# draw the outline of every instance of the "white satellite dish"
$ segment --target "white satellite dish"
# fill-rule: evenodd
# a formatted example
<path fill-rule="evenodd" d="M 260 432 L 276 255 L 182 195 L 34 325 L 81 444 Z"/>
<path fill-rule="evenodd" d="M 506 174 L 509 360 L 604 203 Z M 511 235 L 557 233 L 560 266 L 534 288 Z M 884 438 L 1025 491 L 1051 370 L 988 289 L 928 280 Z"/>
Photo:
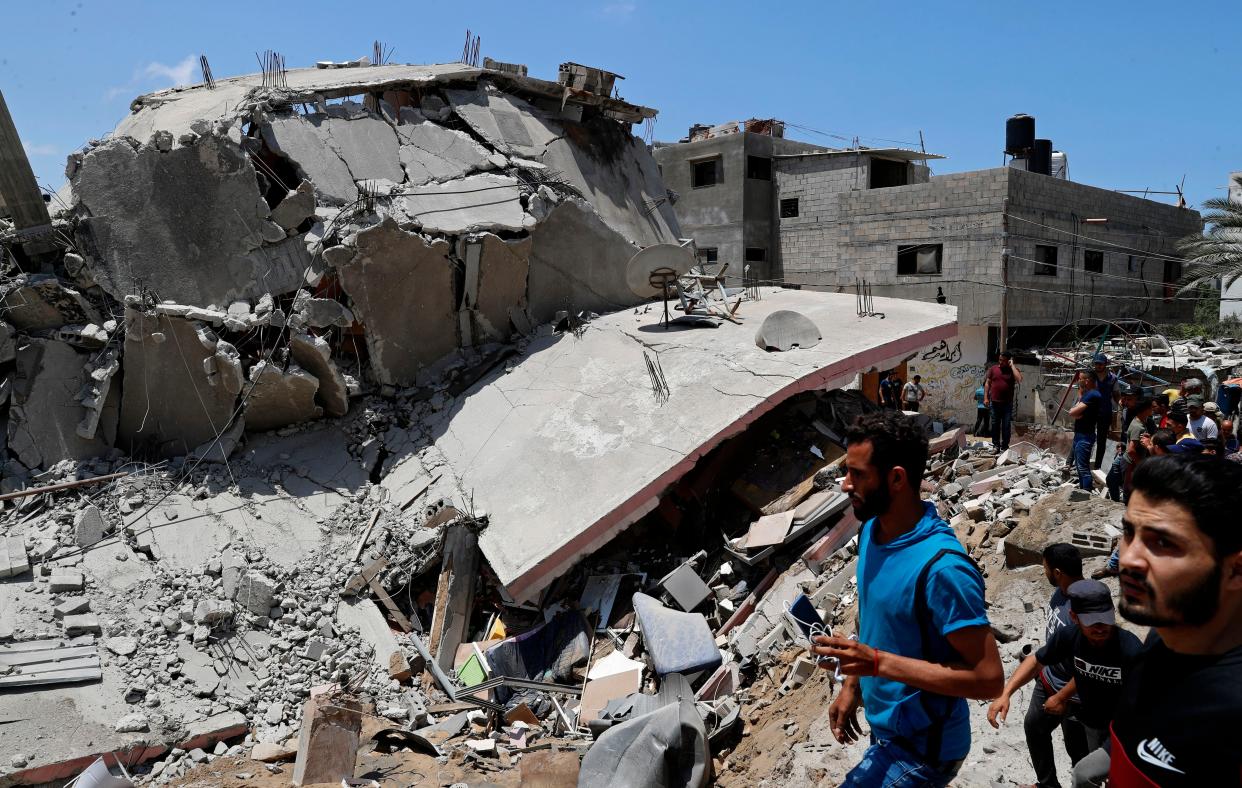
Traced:
<path fill-rule="evenodd" d="M 658 269 L 671 269 L 679 276 L 688 273 L 696 263 L 691 247 L 665 243 L 646 247 L 632 257 L 626 266 L 626 283 L 630 290 L 636 295 L 642 298 L 652 298 L 663 295 L 662 289 L 652 283 L 652 272 Z"/>

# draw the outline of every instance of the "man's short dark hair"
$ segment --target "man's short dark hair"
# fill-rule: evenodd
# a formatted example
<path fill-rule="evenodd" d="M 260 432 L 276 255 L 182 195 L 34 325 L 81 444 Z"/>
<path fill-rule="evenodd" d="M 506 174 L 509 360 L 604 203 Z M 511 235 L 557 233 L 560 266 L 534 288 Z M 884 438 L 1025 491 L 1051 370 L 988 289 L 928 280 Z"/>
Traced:
<path fill-rule="evenodd" d="M 1177 408 L 1172 408 L 1168 414 L 1169 420 L 1177 422 L 1180 424 L 1187 424 L 1189 420 L 1188 414 L 1185 410 Z"/>
<path fill-rule="evenodd" d="M 1154 403 L 1153 399 L 1145 398 L 1139 398 L 1132 407 L 1135 412 L 1141 412 L 1152 407 Z"/>
<path fill-rule="evenodd" d="M 1151 501 L 1175 503 L 1189 511 L 1197 527 L 1212 539 L 1218 558 L 1242 550 L 1242 522 L 1238 519 L 1242 507 L 1242 464 L 1221 461 L 1217 458 L 1192 455 L 1167 455 L 1147 459 L 1138 465 L 1132 477 L 1133 490 Z"/>
<path fill-rule="evenodd" d="M 1167 408 L 1170 403 L 1169 395 L 1162 392 L 1155 397 L 1155 402 L 1160 405 Z"/>
<path fill-rule="evenodd" d="M 915 375 L 913 378 L 914 381 L 919 381 L 921 380 L 921 376 L 919 375 Z"/>
<path fill-rule="evenodd" d="M 1082 557 L 1078 548 L 1071 544 L 1062 542 L 1049 545 L 1043 551 L 1043 558 L 1050 568 L 1059 570 L 1071 577 L 1082 577 Z"/>
<path fill-rule="evenodd" d="M 928 439 L 913 419 L 891 410 L 885 410 L 859 416 L 846 431 L 847 445 L 869 441 L 873 447 L 871 461 L 883 477 L 894 467 L 903 467 L 912 487 L 917 491 L 925 473 L 928 454 Z"/>
<path fill-rule="evenodd" d="M 1178 436 L 1170 429 L 1165 428 L 1156 430 L 1152 435 L 1151 440 L 1152 444 L 1162 448 L 1166 448 L 1176 442 Z"/>
<path fill-rule="evenodd" d="M 1012 354 L 1009 350 L 999 351 L 998 358 L 1012 359 Z"/>

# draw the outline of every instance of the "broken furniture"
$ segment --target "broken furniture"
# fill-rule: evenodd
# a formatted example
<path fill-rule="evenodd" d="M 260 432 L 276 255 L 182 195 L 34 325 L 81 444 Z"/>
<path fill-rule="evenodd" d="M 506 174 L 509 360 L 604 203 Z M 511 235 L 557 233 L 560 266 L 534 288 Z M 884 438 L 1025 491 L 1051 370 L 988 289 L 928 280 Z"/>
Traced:
<path fill-rule="evenodd" d="M 656 673 L 661 676 L 672 673 L 688 674 L 714 669 L 721 664 L 722 659 L 711 631 L 702 615 L 671 610 L 652 597 L 637 592 L 633 597 L 634 610 L 643 634 L 643 641 L 651 658 Z"/>

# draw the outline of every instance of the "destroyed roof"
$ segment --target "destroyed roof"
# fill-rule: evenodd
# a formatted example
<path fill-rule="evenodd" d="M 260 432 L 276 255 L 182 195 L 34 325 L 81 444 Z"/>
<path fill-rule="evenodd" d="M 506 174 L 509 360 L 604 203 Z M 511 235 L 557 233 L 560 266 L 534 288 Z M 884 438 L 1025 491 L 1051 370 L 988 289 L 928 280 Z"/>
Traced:
<path fill-rule="evenodd" d="M 709 450 L 798 392 L 849 384 L 860 370 L 878 367 L 957 333 L 955 307 L 893 299 L 875 300 L 886 319 L 856 317 L 853 295 L 765 288 L 762 300 L 744 304 L 742 325 L 727 322 L 715 329 L 660 328 L 656 311 L 621 311 L 592 320 L 579 340 L 565 334 L 534 339 L 522 359 L 487 376 L 461 397 L 435 428 L 438 445 L 460 483 L 490 519 L 479 544 L 501 582 L 517 598 L 532 598 L 547 584 L 655 507 L 658 496 Z M 755 332 L 768 314 L 781 309 L 794 309 L 812 320 L 825 339 L 813 348 L 772 354 L 755 346 Z M 643 355 L 657 356 L 672 396 L 662 403 L 653 393 Z"/>
<path fill-rule="evenodd" d="M 657 110 L 565 86 L 558 83 L 503 71 L 470 66 L 462 63 L 420 65 L 390 65 L 327 69 L 311 68 L 291 69 L 285 72 L 283 87 L 264 87 L 264 76 L 258 73 L 215 80 L 213 88 L 203 84 L 168 89 L 140 96 L 131 103 L 132 114 L 116 129 L 115 136 L 128 135 L 144 141 L 156 130 L 185 131 L 193 121 L 232 119 L 246 102 L 261 99 L 274 107 L 393 90 L 409 89 L 432 84 L 473 84 L 483 77 L 518 94 L 596 106 L 618 120 L 634 123 L 656 116 Z"/>
<path fill-rule="evenodd" d="M 829 149 L 787 154 L 778 154 L 773 157 L 779 159 L 818 156 L 831 156 L 865 154 L 909 161 L 932 160 L 945 159 L 947 156 L 902 148 L 874 148 L 860 147 L 847 149 Z"/>

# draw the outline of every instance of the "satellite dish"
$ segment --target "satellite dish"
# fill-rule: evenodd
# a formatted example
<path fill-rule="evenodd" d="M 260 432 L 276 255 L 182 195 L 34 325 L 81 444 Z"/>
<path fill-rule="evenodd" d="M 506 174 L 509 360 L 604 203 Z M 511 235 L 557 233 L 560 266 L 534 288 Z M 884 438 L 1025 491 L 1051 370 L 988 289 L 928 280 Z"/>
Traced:
<path fill-rule="evenodd" d="M 629 289 L 636 295 L 645 299 L 663 295 L 661 288 L 653 284 L 652 273 L 658 269 L 670 269 L 680 276 L 688 272 L 697 263 L 689 246 L 684 247 L 677 244 L 657 244 L 643 249 L 632 257 L 626 266 L 626 282 Z"/>

